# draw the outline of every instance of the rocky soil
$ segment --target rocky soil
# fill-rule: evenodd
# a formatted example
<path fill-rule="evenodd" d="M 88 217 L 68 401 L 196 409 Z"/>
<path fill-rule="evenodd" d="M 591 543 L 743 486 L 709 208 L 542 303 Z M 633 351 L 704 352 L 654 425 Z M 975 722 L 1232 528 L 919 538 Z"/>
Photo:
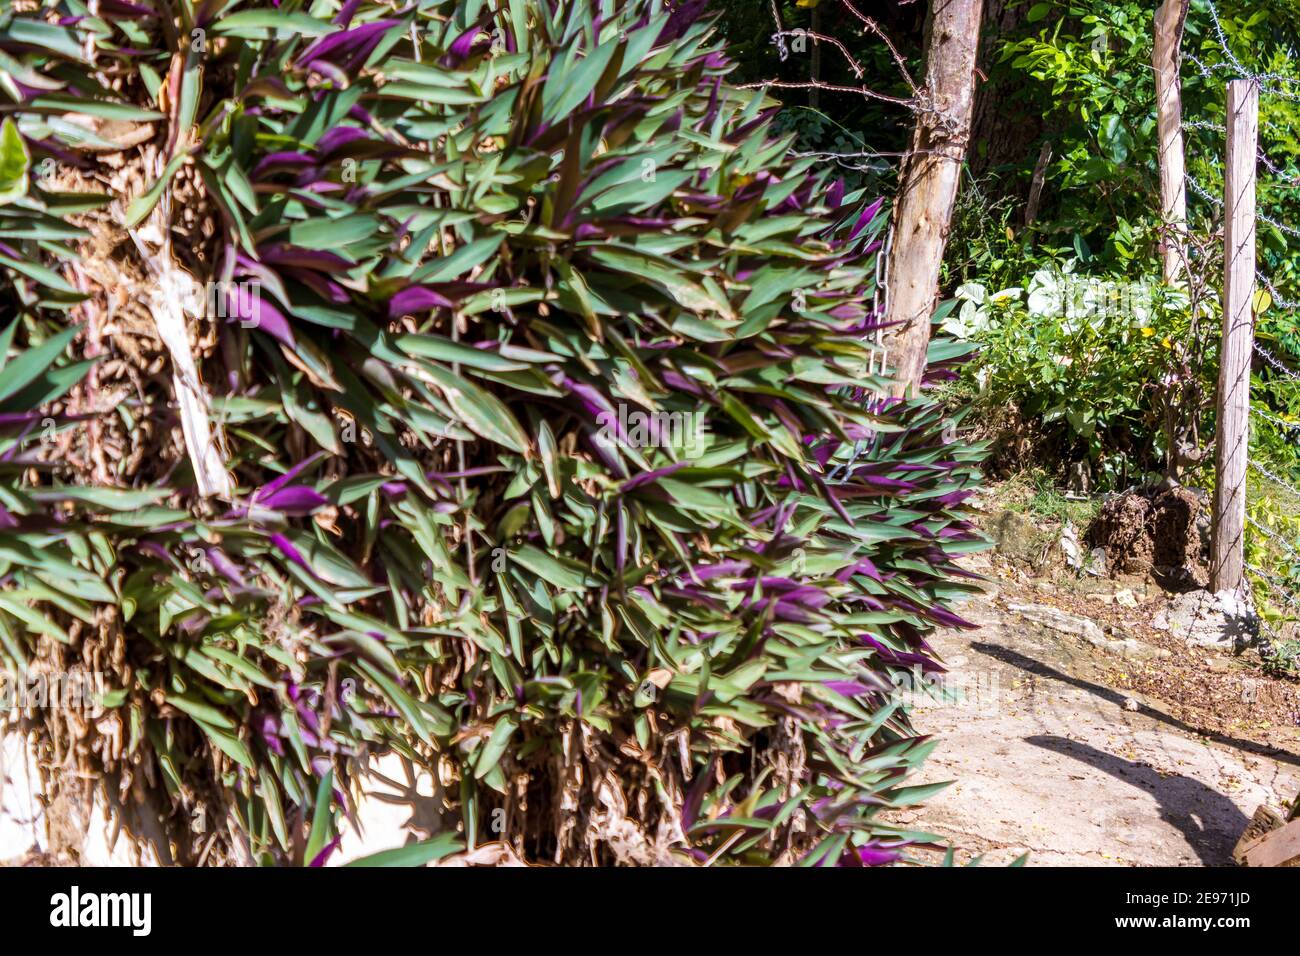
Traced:
<path fill-rule="evenodd" d="M 1264 675 L 1257 658 L 1229 629 L 1207 627 L 1224 619 L 1205 592 L 1167 593 L 1150 574 L 1114 579 L 1053 567 L 1039 538 L 1023 553 L 1025 534 L 1000 535 L 1000 551 L 973 559 L 971 568 L 989 578 L 985 595 L 967 605 L 965 615 L 979 630 L 943 630 L 931 642 L 951 671 L 946 684 L 912 695 L 917 727 L 940 740 L 925 769 L 928 779 L 957 781 L 904 821 L 953 840 L 960 861 L 982 856 L 985 863 L 1006 864 L 1027 853 L 1029 865 L 1231 865 L 1231 850 L 1260 803 L 1283 809 L 1300 794 L 1300 681 Z"/>

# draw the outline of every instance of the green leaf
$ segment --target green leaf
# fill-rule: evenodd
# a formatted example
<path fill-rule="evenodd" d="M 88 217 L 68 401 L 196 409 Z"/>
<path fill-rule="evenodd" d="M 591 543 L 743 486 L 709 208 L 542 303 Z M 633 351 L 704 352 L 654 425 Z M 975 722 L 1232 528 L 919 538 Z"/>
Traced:
<path fill-rule="evenodd" d="M 127 208 L 123 224 L 126 229 L 133 229 L 148 216 L 156 205 L 175 174 L 188 157 L 188 153 L 179 153 L 168 162 L 159 178 L 142 194 L 131 201 Z"/>
<path fill-rule="evenodd" d="M 54 290 L 74 295 L 80 295 L 77 290 L 66 281 L 62 276 L 50 269 L 33 262 L 22 260 L 16 260 L 0 254 L 0 266 L 4 266 L 29 277 L 47 287 Z"/>
<path fill-rule="evenodd" d="M 379 219 L 372 215 L 359 213 L 335 218 L 316 218 L 293 224 L 289 230 L 289 240 L 293 245 L 310 250 L 325 250 L 336 251 L 353 243 L 376 236 L 380 229 Z"/>
<path fill-rule="evenodd" d="M 165 695 L 167 702 L 196 720 L 203 722 L 209 726 L 232 731 L 236 725 L 230 717 L 219 709 L 193 695 L 185 694 L 169 694 Z"/>
<path fill-rule="evenodd" d="M 195 717 L 196 723 L 216 746 L 234 760 L 250 771 L 255 770 L 255 765 L 251 754 L 243 743 L 236 736 Z"/>
<path fill-rule="evenodd" d="M 11 203 L 26 194 L 28 187 L 28 170 L 30 158 L 21 135 L 11 117 L 6 117 L 0 127 L 0 205 Z"/>
<path fill-rule="evenodd" d="M 33 108 L 43 108 L 103 119 L 133 122 L 147 122 L 165 119 L 165 114 L 114 101 L 105 101 L 79 97 L 55 95 L 46 95 L 35 98 L 29 105 Z"/>
<path fill-rule="evenodd" d="M 29 45 L 45 49 L 77 62 L 85 62 L 81 41 L 77 33 L 68 28 L 28 17 L 17 17 L 9 20 L 3 27 L 4 38 L 11 43 Z"/>
<path fill-rule="evenodd" d="M 492 371 L 521 371 L 532 367 L 529 363 L 506 358 L 496 351 L 475 348 L 435 335 L 404 334 L 397 337 L 395 343 L 400 349 L 410 355 Z"/>
<path fill-rule="evenodd" d="M 527 452 L 527 439 L 516 419 L 502 401 L 481 387 L 436 364 L 428 363 L 422 366 L 433 380 L 452 409 L 470 430 L 480 436 L 521 454 Z"/>
<path fill-rule="evenodd" d="M 320 37 L 331 33 L 334 29 L 330 24 L 303 13 L 290 12 L 268 8 L 244 10 L 219 17 L 210 28 L 214 34 L 249 39 L 258 39 L 306 37 Z"/>
<path fill-rule="evenodd" d="M 320 780 L 317 790 L 310 830 L 304 854 L 304 863 L 311 864 L 329 841 L 332 822 L 331 808 L 333 797 L 333 772 L 332 767 Z"/>
<path fill-rule="evenodd" d="M 452 854 L 461 850 L 463 846 L 461 839 L 457 834 L 449 832 L 440 834 L 429 840 L 394 849 L 382 851 L 347 863 L 344 867 L 419 867 Z"/>
<path fill-rule="evenodd" d="M 562 76 L 550 78 L 545 91 L 551 102 L 544 109 L 544 119 L 550 121 L 571 111 L 589 95 L 618 48 L 618 44 L 607 43 L 590 50 L 577 66 Z"/>
<path fill-rule="evenodd" d="M 497 764 L 504 753 L 507 745 L 518 725 L 514 719 L 509 716 L 504 716 L 498 720 L 487 742 L 484 746 L 475 764 L 474 775 L 476 779 L 481 779 L 489 773 Z"/>
<path fill-rule="evenodd" d="M 561 560 L 529 544 L 509 551 L 508 557 L 511 562 L 516 563 L 558 588 L 566 590 L 580 590 L 600 584 L 598 580 L 594 579 L 579 566 Z"/>
<path fill-rule="evenodd" d="M 469 243 L 455 250 L 451 255 L 434 259 L 411 275 L 411 279 L 417 282 L 441 282 L 460 278 L 477 266 L 487 261 L 497 250 L 505 239 L 505 232 L 497 232 Z"/>
<path fill-rule="evenodd" d="M 74 326 L 52 336 L 36 347 L 27 349 L 6 365 L 0 373 L 0 401 L 4 400 L 35 380 L 50 367 L 53 362 L 60 356 L 79 331 L 81 326 Z"/>

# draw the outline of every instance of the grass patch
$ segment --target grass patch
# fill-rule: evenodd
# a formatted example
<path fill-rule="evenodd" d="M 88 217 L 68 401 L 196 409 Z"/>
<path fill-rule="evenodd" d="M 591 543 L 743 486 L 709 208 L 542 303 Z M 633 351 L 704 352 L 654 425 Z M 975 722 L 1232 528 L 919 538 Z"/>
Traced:
<path fill-rule="evenodd" d="M 1070 498 L 1057 487 L 1045 471 L 1036 469 L 1019 472 L 990 490 L 992 498 L 1008 510 L 1026 515 L 1037 521 L 1049 521 L 1061 524 L 1069 522 L 1079 529 L 1085 529 L 1096 516 L 1101 504 L 1101 498 Z"/>

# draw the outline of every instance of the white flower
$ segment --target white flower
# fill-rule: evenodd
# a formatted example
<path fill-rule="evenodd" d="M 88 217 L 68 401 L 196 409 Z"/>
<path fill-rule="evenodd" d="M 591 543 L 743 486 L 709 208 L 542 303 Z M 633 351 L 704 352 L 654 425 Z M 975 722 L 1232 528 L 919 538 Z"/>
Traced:
<path fill-rule="evenodd" d="M 1040 269 L 1031 277 L 1027 302 L 1028 310 L 1032 316 L 1058 316 L 1062 313 L 1063 287 L 1061 274 L 1051 270 Z"/>
<path fill-rule="evenodd" d="M 963 300 L 960 309 L 946 318 L 941 325 L 942 330 L 959 339 L 968 340 L 989 327 L 989 317 L 983 305 L 987 300 L 985 287 L 978 283 L 967 283 L 957 289 L 957 298 Z"/>

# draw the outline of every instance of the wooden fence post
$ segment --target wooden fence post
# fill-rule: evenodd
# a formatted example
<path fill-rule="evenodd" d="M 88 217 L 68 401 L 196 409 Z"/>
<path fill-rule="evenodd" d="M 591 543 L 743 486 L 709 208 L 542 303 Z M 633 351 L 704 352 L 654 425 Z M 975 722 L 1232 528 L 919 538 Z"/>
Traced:
<path fill-rule="evenodd" d="M 1171 231 L 1166 233 L 1161 243 L 1164 281 L 1171 284 L 1178 278 L 1183 265 L 1183 247 L 1182 236 L 1186 227 L 1185 163 L 1181 113 L 1181 87 L 1179 73 L 1180 47 L 1189 0 L 1164 0 L 1155 15 L 1153 65 L 1155 74 L 1162 220 Z"/>
<path fill-rule="evenodd" d="M 1214 495 L 1211 572 L 1212 591 L 1236 591 L 1242 584 L 1244 556 L 1245 490 L 1250 373 L 1253 345 L 1253 300 L 1256 266 L 1255 232 L 1256 216 L 1255 180 L 1258 127 L 1258 87 L 1254 80 L 1239 79 L 1227 83 L 1227 152 L 1225 166 L 1225 276 L 1223 300 L 1223 323 L 1217 397 L 1216 475 Z"/>

